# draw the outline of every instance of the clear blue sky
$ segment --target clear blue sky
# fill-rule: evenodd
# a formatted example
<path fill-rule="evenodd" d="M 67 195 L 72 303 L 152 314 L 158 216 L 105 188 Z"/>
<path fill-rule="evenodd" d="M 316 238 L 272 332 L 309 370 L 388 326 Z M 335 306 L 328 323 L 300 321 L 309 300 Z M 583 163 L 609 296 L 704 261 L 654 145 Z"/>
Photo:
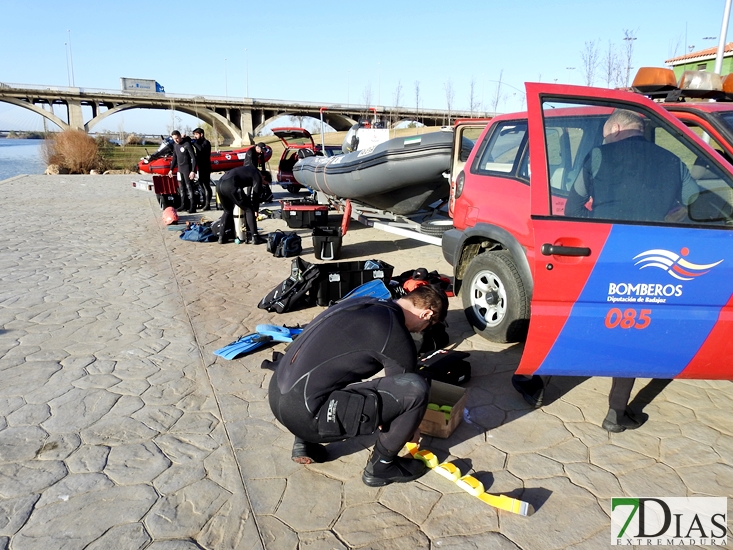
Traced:
<path fill-rule="evenodd" d="M 392 106 L 399 81 L 402 86 L 402 106 L 415 105 L 415 80 L 420 82 L 420 99 L 423 107 L 446 108 L 445 84 L 450 80 L 454 92 L 453 109 L 469 109 L 470 80 L 475 80 L 475 97 L 490 111 L 500 76 L 504 84 L 497 110 L 505 112 L 523 108 L 522 93 L 524 81 L 553 81 L 583 84 L 581 53 L 587 41 L 596 40 L 604 54 L 610 42 L 621 54 L 625 29 L 635 34 L 632 66 L 663 66 L 664 60 L 687 52 L 687 46 L 694 45 L 696 50 L 717 45 L 725 0 L 610 0 L 553 2 L 529 0 L 521 2 L 482 0 L 473 2 L 401 1 L 374 0 L 367 3 L 290 1 L 226 3 L 185 0 L 162 2 L 131 0 L 112 6 L 106 2 L 78 0 L 64 2 L 1 0 L 5 53 L 0 58 L 0 83 L 68 86 L 72 67 L 67 61 L 70 41 L 75 86 L 119 90 L 119 77 L 157 79 L 169 93 L 237 97 L 248 96 L 258 98 L 361 104 L 370 88 L 372 104 Z M 156 133 L 165 132 L 172 114 L 128 111 L 105 120 L 105 129 Z M 41 129 L 40 116 L 0 102 L 0 129 Z M 190 119 L 180 115 L 183 126 Z"/>

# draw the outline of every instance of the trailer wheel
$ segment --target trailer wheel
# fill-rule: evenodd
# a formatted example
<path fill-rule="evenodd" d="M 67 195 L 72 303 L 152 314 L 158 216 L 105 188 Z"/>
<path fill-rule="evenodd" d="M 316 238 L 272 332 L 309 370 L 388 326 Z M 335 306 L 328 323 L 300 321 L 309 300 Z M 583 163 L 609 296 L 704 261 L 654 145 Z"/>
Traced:
<path fill-rule="evenodd" d="M 461 292 L 465 315 L 476 333 L 491 341 L 501 343 L 520 341 L 525 338 L 529 323 L 530 303 L 518 270 L 509 251 L 501 250 L 480 254 L 474 258 L 467 267 Z"/>
<path fill-rule="evenodd" d="M 444 232 L 454 227 L 452 220 L 440 218 L 431 218 L 422 222 L 420 226 L 420 233 L 433 236 L 442 236 Z"/>

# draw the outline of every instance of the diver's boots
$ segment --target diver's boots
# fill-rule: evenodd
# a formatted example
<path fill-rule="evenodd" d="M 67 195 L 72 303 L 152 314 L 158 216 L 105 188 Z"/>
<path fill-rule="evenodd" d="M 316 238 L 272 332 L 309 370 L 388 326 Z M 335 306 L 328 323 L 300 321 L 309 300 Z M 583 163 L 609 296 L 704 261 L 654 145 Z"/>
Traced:
<path fill-rule="evenodd" d="M 365 484 L 371 487 L 379 487 L 387 485 L 391 483 L 402 483 L 412 481 L 422 476 L 428 470 L 422 461 L 409 458 L 404 458 L 396 456 L 390 456 L 380 453 L 375 447 L 362 474 L 362 479 Z"/>
<path fill-rule="evenodd" d="M 252 235 L 252 239 L 251 244 L 255 245 L 264 244 L 268 241 L 264 238 L 257 233 L 256 233 Z"/>
<path fill-rule="evenodd" d="M 294 462 L 305 465 L 314 463 L 321 463 L 326 461 L 327 457 L 327 451 L 325 446 L 319 444 L 307 442 L 300 438 L 295 437 L 291 455 L 291 458 Z"/>
<path fill-rule="evenodd" d="M 619 433 L 628 429 L 631 430 L 639 428 L 643 424 L 643 419 L 636 418 L 630 410 L 619 411 L 613 409 L 609 409 L 607 415 L 602 424 L 602 428 L 613 433 Z"/>

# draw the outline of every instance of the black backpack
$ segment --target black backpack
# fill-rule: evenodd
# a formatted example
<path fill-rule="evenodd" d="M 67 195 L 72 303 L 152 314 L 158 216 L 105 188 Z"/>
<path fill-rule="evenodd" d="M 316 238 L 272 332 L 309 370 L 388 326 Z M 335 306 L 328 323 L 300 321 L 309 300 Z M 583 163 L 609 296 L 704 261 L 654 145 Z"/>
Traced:
<path fill-rule="evenodd" d="M 272 312 L 283 313 L 293 310 L 301 303 L 312 304 L 315 300 L 315 292 L 311 292 L 315 283 L 320 278 L 320 269 L 318 265 L 307 262 L 296 256 L 292 261 L 290 276 L 268 293 L 258 304 L 258 308 Z"/>
<path fill-rule="evenodd" d="M 285 233 L 278 243 L 274 253 L 274 257 L 292 257 L 300 255 L 302 251 L 302 239 L 298 234 L 294 232 Z"/>

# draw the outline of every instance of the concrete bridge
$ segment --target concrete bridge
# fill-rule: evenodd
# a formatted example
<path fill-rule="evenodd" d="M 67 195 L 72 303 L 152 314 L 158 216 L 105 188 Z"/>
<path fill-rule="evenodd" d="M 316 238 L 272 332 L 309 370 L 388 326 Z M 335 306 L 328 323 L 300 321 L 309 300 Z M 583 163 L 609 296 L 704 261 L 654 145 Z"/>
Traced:
<path fill-rule="evenodd" d="M 130 109 L 158 109 L 179 111 L 195 117 L 214 127 L 221 134 L 228 137 L 234 147 L 249 143 L 248 134 L 256 135 L 264 126 L 281 116 L 309 116 L 319 119 L 322 114 L 324 122 L 338 131 L 347 130 L 361 118 L 375 115 L 386 120 L 392 126 L 404 121 L 418 121 L 430 126 L 449 124 L 452 119 L 493 116 L 485 112 L 397 107 L 335 104 L 247 98 L 197 96 L 165 93 L 141 92 L 132 92 L 74 87 L 0 83 L 0 100 L 32 111 L 54 123 L 63 130 L 76 129 L 88 132 L 97 124 L 113 114 Z M 66 121 L 55 114 L 52 106 L 61 105 L 66 107 Z"/>

